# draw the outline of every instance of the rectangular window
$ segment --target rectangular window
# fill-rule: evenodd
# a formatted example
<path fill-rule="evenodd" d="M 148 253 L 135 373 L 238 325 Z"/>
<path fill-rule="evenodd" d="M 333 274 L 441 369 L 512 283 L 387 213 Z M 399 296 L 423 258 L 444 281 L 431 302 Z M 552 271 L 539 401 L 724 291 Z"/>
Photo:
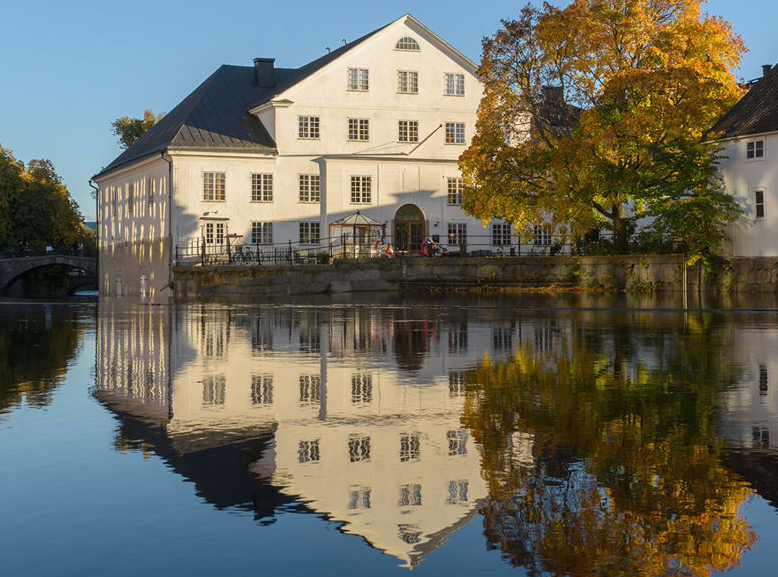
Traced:
<path fill-rule="evenodd" d="M 321 397 L 321 375 L 304 375 L 299 377 L 299 394 L 300 404 L 305 405 L 310 405 L 319 404 Z"/>
<path fill-rule="evenodd" d="M 273 202 L 273 185 L 274 179 L 273 174 L 251 174 L 251 202 Z"/>
<path fill-rule="evenodd" d="M 747 143 L 747 159 L 755 159 L 764 157 L 764 140 L 758 140 L 756 141 L 752 141 Z"/>
<path fill-rule="evenodd" d="M 273 375 L 252 375 L 251 394 L 251 401 L 252 405 L 271 405 L 273 402 Z"/>
<path fill-rule="evenodd" d="M 448 245 L 461 245 L 466 244 L 467 237 L 466 224 L 464 223 L 448 223 Z"/>
<path fill-rule="evenodd" d="M 215 224 L 215 242 L 218 246 L 224 244 L 225 238 L 226 227 L 224 223 L 219 222 Z"/>
<path fill-rule="evenodd" d="M 358 119 L 350 118 L 348 121 L 348 140 L 357 141 L 365 141 L 369 140 L 369 119 Z"/>
<path fill-rule="evenodd" d="M 458 122 L 445 122 L 445 144 L 453 144 L 460 145 L 465 144 L 465 124 Z"/>
<path fill-rule="evenodd" d="M 319 244 L 320 234 L 320 222 L 301 222 L 299 225 L 299 240 L 300 244 L 310 244 L 314 245 Z"/>
<path fill-rule="evenodd" d="M 535 224 L 533 228 L 533 245 L 538 246 L 551 246 L 551 235 L 550 230 L 547 226 L 539 224 Z"/>
<path fill-rule="evenodd" d="M 373 388 L 372 375 L 363 373 L 351 375 L 351 400 L 352 404 L 367 404 L 372 403 L 373 397 Z"/>
<path fill-rule="evenodd" d="M 453 371 L 449 373 L 449 396 L 453 398 L 464 397 L 466 394 L 466 379 L 464 371 Z"/>
<path fill-rule="evenodd" d="M 214 223 L 210 222 L 205 224 L 204 228 L 205 244 L 214 244 Z"/>
<path fill-rule="evenodd" d="M 398 71 L 397 75 L 398 81 L 398 92 L 404 94 L 418 94 L 419 89 L 418 78 L 418 71 Z"/>
<path fill-rule="evenodd" d="M 446 503 L 451 505 L 463 503 L 468 503 L 468 490 L 469 484 L 467 480 L 459 480 L 455 481 L 453 480 L 448 482 L 448 496 Z"/>
<path fill-rule="evenodd" d="M 149 206 L 153 206 L 155 199 L 156 188 L 155 185 L 156 181 L 153 178 L 149 177 L 146 182 L 147 202 Z"/>
<path fill-rule="evenodd" d="M 464 96 L 465 92 L 465 78 L 464 74 L 452 73 L 445 73 L 445 95 L 456 96 Z"/>
<path fill-rule="evenodd" d="M 134 183 L 128 183 L 128 214 L 134 214 L 134 194 L 135 192 L 134 187 Z"/>
<path fill-rule="evenodd" d="M 421 485 L 419 484 L 406 484 L 400 486 L 398 504 L 399 507 L 407 507 L 422 506 Z"/>
<path fill-rule="evenodd" d="M 764 190 L 755 190 L 755 210 L 757 219 L 761 219 L 765 217 L 765 207 Z"/>
<path fill-rule="evenodd" d="M 349 491 L 349 498 L 348 509 L 371 509 L 371 489 L 365 488 L 354 489 Z"/>
<path fill-rule="evenodd" d="M 302 139 L 320 139 L 320 117 L 316 116 L 298 116 L 298 137 Z"/>
<path fill-rule="evenodd" d="M 224 172 L 204 172 L 203 175 L 204 184 L 203 191 L 203 201 L 225 201 L 226 197 L 226 176 Z"/>
<path fill-rule="evenodd" d="M 203 404 L 206 406 L 219 406 L 224 405 L 226 392 L 226 378 L 222 375 L 217 375 L 213 376 L 207 376 L 203 378 Z"/>
<path fill-rule="evenodd" d="M 463 198 L 463 191 L 464 187 L 462 178 L 450 178 L 447 179 L 447 204 L 453 206 L 461 206 Z"/>
<path fill-rule="evenodd" d="M 398 138 L 399 142 L 418 142 L 419 138 L 419 125 L 418 121 L 406 120 L 398 120 Z"/>
<path fill-rule="evenodd" d="M 369 91 L 369 70 L 365 68 L 348 68 L 348 91 Z"/>
<path fill-rule="evenodd" d="M 417 434 L 404 434 L 400 436 L 400 462 L 419 461 L 420 459 L 420 435 L 416 433 Z"/>
<path fill-rule="evenodd" d="M 464 455 L 468 454 L 466 445 L 467 441 L 467 431 L 462 429 L 458 430 L 448 431 L 447 435 L 449 450 L 449 456 Z"/>
<path fill-rule="evenodd" d="M 453 326 L 449 327 L 449 353 L 456 354 L 466 353 L 468 348 L 468 325 L 464 323 L 457 326 Z"/>
<path fill-rule="evenodd" d="M 371 446 L 371 440 L 369 436 L 351 435 L 349 439 L 348 446 L 350 462 L 357 462 L 368 461 L 370 460 Z"/>
<path fill-rule="evenodd" d="M 312 440 L 300 441 L 298 447 L 298 459 L 299 463 L 316 463 L 320 461 L 320 451 L 319 440 Z"/>
<path fill-rule="evenodd" d="M 251 244 L 263 244 L 268 245 L 273 243 L 273 222 L 251 222 Z"/>
<path fill-rule="evenodd" d="M 493 349 L 496 351 L 509 351 L 513 349 L 512 345 L 513 331 L 508 327 L 493 327 Z"/>
<path fill-rule="evenodd" d="M 351 200 L 351 204 L 368 204 L 372 202 L 372 176 L 351 176 L 350 184 Z"/>
<path fill-rule="evenodd" d="M 320 175 L 313 175 L 301 174 L 299 177 L 299 201 L 306 203 L 320 203 Z"/>
<path fill-rule="evenodd" d="M 511 244 L 511 225 L 507 223 L 497 223 L 492 225 L 492 244 L 495 246 L 505 246 Z"/>

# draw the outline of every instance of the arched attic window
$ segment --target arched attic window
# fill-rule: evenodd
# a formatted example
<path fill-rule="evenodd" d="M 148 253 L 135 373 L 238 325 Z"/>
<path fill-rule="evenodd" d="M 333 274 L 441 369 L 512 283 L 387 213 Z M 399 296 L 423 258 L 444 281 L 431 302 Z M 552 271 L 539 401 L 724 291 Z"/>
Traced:
<path fill-rule="evenodd" d="M 420 47 L 418 43 L 414 38 L 410 37 L 402 37 L 397 43 L 395 48 L 396 50 L 411 51 L 420 51 Z"/>

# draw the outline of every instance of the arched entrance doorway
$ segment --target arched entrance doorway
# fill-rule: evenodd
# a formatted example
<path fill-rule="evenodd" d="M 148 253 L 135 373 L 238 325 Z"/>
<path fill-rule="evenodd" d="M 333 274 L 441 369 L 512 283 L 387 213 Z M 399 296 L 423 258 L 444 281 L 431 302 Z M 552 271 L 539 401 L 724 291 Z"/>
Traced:
<path fill-rule="evenodd" d="M 394 242 L 396 251 L 410 252 L 420 250 L 422 242 L 426 235 L 426 223 L 423 212 L 416 205 L 410 204 L 405 204 L 397 212 L 394 219 Z"/>

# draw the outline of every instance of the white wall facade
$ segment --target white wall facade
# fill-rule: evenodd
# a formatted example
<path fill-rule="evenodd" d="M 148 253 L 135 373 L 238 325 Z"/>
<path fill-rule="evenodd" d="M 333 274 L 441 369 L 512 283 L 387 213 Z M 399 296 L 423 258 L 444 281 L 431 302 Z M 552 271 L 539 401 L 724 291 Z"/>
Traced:
<path fill-rule="evenodd" d="M 725 157 L 720 164 L 726 190 L 735 197 L 744 208 L 745 212 L 738 222 L 729 228 L 730 240 L 729 253 L 734 256 L 756 257 L 763 256 L 778 256 L 778 166 L 774 158 L 778 151 L 778 132 L 739 138 L 725 141 L 722 153 Z M 763 142 L 763 157 L 748 158 L 747 152 L 749 143 Z M 757 194 L 760 190 L 763 195 L 764 216 L 757 216 Z"/>

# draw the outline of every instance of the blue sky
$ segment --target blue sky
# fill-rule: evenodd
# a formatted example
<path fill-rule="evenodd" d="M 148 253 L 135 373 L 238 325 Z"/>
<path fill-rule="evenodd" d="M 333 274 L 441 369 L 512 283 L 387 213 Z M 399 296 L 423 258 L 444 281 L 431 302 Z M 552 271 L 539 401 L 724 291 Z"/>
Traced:
<path fill-rule="evenodd" d="M 25 162 L 32 158 L 50 158 L 89 221 L 95 213 L 87 180 L 120 153 L 115 137 L 110 133 L 110 122 L 123 115 L 140 116 L 146 107 L 158 112 L 168 111 L 222 63 L 250 65 L 255 56 L 275 57 L 277 66 L 296 67 L 325 53 L 326 47 L 335 47 L 410 12 L 475 61 L 479 59 L 481 38 L 497 30 L 500 19 L 513 17 L 525 2 L 504 0 L 416 0 L 412 2 L 349 0 L 270 2 L 238 0 L 172 2 L 161 0 L 106 1 L 102 0 L 4 2 L 0 52 L 0 143 Z M 706 10 L 730 20 L 749 48 L 739 74 L 748 79 L 761 75 L 761 64 L 778 62 L 778 46 L 774 32 L 778 14 L 777 0 L 709 0 Z"/>

